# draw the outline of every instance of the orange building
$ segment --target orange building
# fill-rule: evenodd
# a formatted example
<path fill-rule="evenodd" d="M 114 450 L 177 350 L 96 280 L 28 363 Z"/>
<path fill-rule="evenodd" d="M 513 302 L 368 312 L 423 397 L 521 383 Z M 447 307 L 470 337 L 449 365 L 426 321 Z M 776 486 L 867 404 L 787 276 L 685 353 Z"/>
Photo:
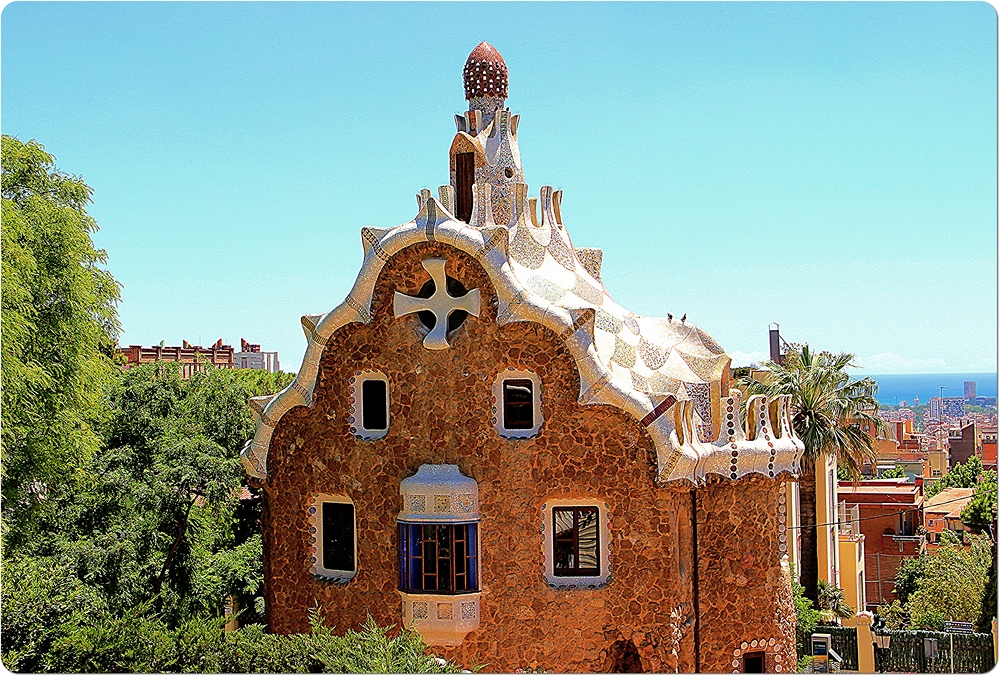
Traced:
<path fill-rule="evenodd" d="M 221 337 L 215 344 L 208 348 L 183 342 L 182 346 L 157 346 L 145 347 L 137 344 L 118 349 L 118 353 L 126 358 L 123 368 L 128 369 L 141 364 L 160 361 L 169 362 L 176 362 L 180 364 L 182 378 L 188 379 L 195 373 L 203 370 L 208 366 L 219 368 L 233 368 L 235 351 L 231 345 L 223 345 Z"/>
<path fill-rule="evenodd" d="M 924 509 L 925 525 L 928 542 L 928 551 L 936 551 L 941 533 L 945 530 L 949 530 L 956 534 L 960 541 L 965 541 L 964 533 L 968 530 L 961 519 L 961 513 L 972 500 L 975 492 L 975 488 L 950 487 L 944 489 L 939 493 L 926 501 Z"/>
<path fill-rule="evenodd" d="M 923 491 L 922 478 L 910 484 L 906 479 L 870 479 L 857 482 L 840 481 L 838 494 L 848 510 L 857 507 L 859 516 L 856 526 L 864 536 L 866 585 L 866 596 L 869 610 L 896 597 L 893 591 L 895 575 L 903 558 L 917 556 L 924 550 L 925 538 L 923 534 Z"/>
<path fill-rule="evenodd" d="M 982 458 L 984 469 L 988 469 L 997 470 L 997 425 L 992 426 L 987 426 L 982 428 Z"/>

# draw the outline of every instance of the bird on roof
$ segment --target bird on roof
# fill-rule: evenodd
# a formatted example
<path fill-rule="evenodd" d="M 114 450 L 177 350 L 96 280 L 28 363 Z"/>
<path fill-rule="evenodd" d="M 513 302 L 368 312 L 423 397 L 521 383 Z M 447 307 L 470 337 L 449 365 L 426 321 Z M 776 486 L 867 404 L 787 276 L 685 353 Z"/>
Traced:
<path fill-rule="evenodd" d="M 667 313 L 667 317 L 669 322 L 672 322 L 673 315 L 671 313 Z"/>
<path fill-rule="evenodd" d="M 681 322 L 682 324 L 685 323 L 686 319 L 686 312 L 681 318 Z"/>

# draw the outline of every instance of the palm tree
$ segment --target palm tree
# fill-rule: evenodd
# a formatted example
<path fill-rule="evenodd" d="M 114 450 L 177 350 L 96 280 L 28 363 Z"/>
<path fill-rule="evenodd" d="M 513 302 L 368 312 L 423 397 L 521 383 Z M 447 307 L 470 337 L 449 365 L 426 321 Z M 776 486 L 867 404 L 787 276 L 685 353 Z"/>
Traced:
<path fill-rule="evenodd" d="M 799 489 L 799 507 L 802 549 L 800 565 L 801 581 L 807 597 L 818 603 L 818 574 L 815 463 L 823 455 L 833 454 L 855 476 L 859 476 L 862 465 L 875 462 L 876 456 L 872 434 L 886 434 L 888 427 L 877 415 L 878 403 L 875 397 L 878 384 L 870 378 L 852 379 L 845 369 L 852 366 L 853 355 L 811 351 L 807 345 L 800 348 L 793 348 L 786 356 L 784 363 L 765 362 L 764 367 L 771 373 L 764 383 L 748 378 L 738 379 L 738 385 L 746 394 L 791 395 L 792 420 L 795 431 L 805 446 Z"/>

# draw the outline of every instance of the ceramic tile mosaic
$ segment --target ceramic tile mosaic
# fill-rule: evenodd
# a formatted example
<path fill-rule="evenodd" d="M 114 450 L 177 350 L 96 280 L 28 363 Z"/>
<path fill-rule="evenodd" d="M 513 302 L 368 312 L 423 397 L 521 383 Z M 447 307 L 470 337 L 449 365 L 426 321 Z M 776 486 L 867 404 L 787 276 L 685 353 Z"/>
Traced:
<path fill-rule="evenodd" d="M 488 274 L 498 304 L 497 323 L 533 321 L 555 331 L 572 351 L 580 374 L 580 403 L 613 404 L 641 421 L 668 395 L 685 404 L 675 409 L 675 415 L 660 415 L 646 428 L 657 446 L 659 481 L 700 484 L 709 473 L 733 479 L 752 472 L 770 477 L 797 472 L 802 443 L 792 433 L 787 405 L 773 401 L 760 404 L 775 407 L 781 429 L 767 447 L 743 430 L 732 443 L 724 433 L 720 412 L 727 394 L 721 385 L 731 359 L 709 335 L 686 319 L 686 309 L 676 308 L 675 316 L 641 317 L 616 304 L 601 282 L 601 250 L 575 248 L 561 217 L 562 191 L 543 185 L 533 208 L 526 185 L 517 140 L 518 117 L 503 107 L 508 75 L 504 61 L 492 46 L 484 42 L 472 52 L 463 74 L 470 111 L 457 118 L 459 129 L 451 145 L 451 186 L 442 186 L 436 199 L 427 188 L 417 194 L 418 214 L 409 222 L 390 229 L 364 228 L 361 235 L 366 257 L 353 288 L 342 304 L 325 315 L 302 318 L 309 344 L 296 382 L 271 399 L 258 399 L 253 411 L 259 428 L 241 455 L 248 473 L 263 480 L 267 475 L 267 451 L 270 437 L 282 416 L 295 406 L 311 406 L 320 355 L 334 332 L 351 322 L 371 323 L 371 296 L 380 271 L 398 252 L 418 242 L 443 242 L 478 259 Z M 476 158 L 472 226 L 454 219 L 454 153 L 473 152 Z M 581 311 L 595 311 L 594 322 L 576 325 Z M 432 347 L 446 348 L 447 341 L 434 340 Z M 737 446 L 734 460 L 730 443 Z"/>

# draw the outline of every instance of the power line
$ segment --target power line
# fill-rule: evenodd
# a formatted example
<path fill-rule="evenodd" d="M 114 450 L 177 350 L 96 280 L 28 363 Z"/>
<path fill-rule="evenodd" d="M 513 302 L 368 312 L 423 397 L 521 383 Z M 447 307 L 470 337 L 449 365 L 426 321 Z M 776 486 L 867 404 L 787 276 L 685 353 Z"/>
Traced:
<path fill-rule="evenodd" d="M 884 518 L 888 516 L 901 515 L 910 512 L 921 511 L 925 507 L 916 507 L 904 509 L 898 512 L 893 512 L 867 517 L 861 517 L 847 521 L 846 523 L 852 523 L 869 520 Z M 817 528 L 823 526 L 839 526 L 842 522 L 838 519 L 836 522 L 816 524 L 808 526 L 787 526 L 787 530 L 809 528 Z M 936 503 L 935 507 L 951 503 L 969 499 L 975 496 L 969 496 L 965 497 L 957 498 Z M 867 503 L 854 503 L 862 505 Z"/>

